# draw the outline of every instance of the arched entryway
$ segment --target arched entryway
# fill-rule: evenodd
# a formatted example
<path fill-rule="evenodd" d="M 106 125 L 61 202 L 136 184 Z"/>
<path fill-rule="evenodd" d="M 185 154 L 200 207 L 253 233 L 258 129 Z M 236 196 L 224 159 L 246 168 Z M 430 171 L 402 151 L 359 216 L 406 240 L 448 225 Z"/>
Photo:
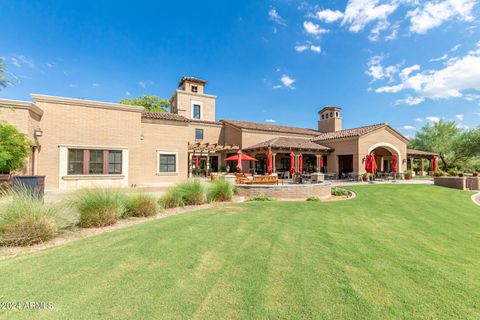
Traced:
<path fill-rule="evenodd" d="M 392 159 L 394 155 L 397 157 L 397 173 L 401 173 L 401 165 L 402 161 L 400 151 L 394 146 L 390 144 L 386 143 L 379 143 L 370 147 L 367 154 L 374 153 L 376 158 L 377 164 L 377 172 L 384 173 L 393 173 L 393 164 Z"/>

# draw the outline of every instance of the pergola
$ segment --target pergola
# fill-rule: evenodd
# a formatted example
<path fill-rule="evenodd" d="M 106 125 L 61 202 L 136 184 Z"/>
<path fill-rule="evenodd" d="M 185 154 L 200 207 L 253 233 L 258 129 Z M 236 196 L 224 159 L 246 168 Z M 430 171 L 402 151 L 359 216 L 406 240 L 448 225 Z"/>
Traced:
<path fill-rule="evenodd" d="M 207 174 L 209 169 L 209 164 L 210 154 L 225 151 L 239 151 L 239 146 L 234 144 L 224 145 L 216 143 L 203 143 L 199 142 L 193 143 L 188 142 L 189 166 L 188 173 L 190 177 L 192 172 L 192 167 L 191 165 L 193 156 L 206 156 L 206 165 L 205 170 Z"/>
<path fill-rule="evenodd" d="M 413 170 L 413 163 L 414 159 L 420 159 L 421 168 L 421 172 L 424 172 L 424 160 L 428 160 L 428 166 L 430 172 L 432 169 L 432 161 L 434 157 L 438 157 L 438 154 L 436 153 L 419 150 L 411 149 L 407 149 L 407 169 Z"/>

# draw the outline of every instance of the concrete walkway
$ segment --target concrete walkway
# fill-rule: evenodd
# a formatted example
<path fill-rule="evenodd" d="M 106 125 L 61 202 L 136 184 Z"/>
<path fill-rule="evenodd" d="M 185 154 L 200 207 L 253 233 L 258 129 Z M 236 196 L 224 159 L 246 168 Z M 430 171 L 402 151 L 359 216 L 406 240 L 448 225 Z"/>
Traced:
<path fill-rule="evenodd" d="M 478 193 L 472 196 L 472 201 L 476 204 L 480 206 L 480 193 Z"/>

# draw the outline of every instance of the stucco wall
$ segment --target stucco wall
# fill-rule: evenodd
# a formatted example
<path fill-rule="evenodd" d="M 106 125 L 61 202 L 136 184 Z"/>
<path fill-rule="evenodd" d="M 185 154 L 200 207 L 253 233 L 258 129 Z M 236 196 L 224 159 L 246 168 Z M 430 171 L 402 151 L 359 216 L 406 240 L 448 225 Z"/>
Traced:
<path fill-rule="evenodd" d="M 203 129 L 204 133 L 204 137 L 202 141 L 198 142 L 207 143 L 213 143 L 224 144 L 224 129 L 221 123 L 216 124 L 197 122 L 199 121 L 193 121 L 189 123 L 188 134 L 188 140 L 191 144 L 197 142 L 195 139 L 195 129 Z"/>
<path fill-rule="evenodd" d="M 12 108 L 6 108 L 0 106 L 0 121 L 4 121 L 9 124 L 13 125 L 21 132 L 27 134 L 30 132 L 29 128 L 29 123 L 30 113 L 28 109 Z"/>
<path fill-rule="evenodd" d="M 318 197 L 323 199 L 331 197 L 331 185 L 329 181 L 324 183 L 316 184 L 290 185 L 278 185 L 270 186 L 248 185 L 237 185 L 238 195 L 247 197 L 248 198 L 259 195 L 266 195 L 276 199 L 306 199 L 310 197 Z"/>
<path fill-rule="evenodd" d="M 194 103 L 201 105 L 201 120 L 211 121 L 215 121 L 215 96 L 206 95 L 202 94 L 197 94 L 180 90 L 177 90 L 175 94 L 176 98 L 173 99 L 177 105 L 178 114 L 190 119 L 192 118 L 192 107 Z"/>
<path fill-rule="evenodd" d="M 464 177 L 435 177 L 434 180 L 434 184 L 440 186 L 457 189 L 464 190 L 466 189 L 466 178 Z"/>

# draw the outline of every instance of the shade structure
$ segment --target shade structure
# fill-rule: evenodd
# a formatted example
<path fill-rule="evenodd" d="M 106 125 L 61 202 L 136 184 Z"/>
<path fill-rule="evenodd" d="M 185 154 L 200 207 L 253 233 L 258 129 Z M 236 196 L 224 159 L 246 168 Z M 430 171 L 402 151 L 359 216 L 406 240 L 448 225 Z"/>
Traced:
<path fill-rule="evenodd" d="M 320 156 L 320 160 L 319 158 L 320 163 L 319 166 L 320 166 L 320 170 L 323 170 L 324 165 L 323 156 Z"/>
<path fill-rule="evenodd" d="M 293 152 L 290 155 L 290 170 L 289 170 L 291 174 L 295 173 L 295 156 Z"/>
<path fill-rule="evenodd" d="M 272 161 L 273 163 L 273 156 L 270 148 L 268 149 L 267 158 L 267 172 L 268 174 L 272 174 L 273 170 Z"/>
<path fill-rule="evenodd" d="M 397 169 L 397 157 L 398 156 L 394 155 L 392 157 L 392 170 L 394 174 L 396 174 L 398 170 Z"/>
<path fill-rule="evenodd" d="M 437 171 L 437 165 L 438 167 L 437 160 L 437 156 L 433 156 L 432 163 L 432 171 L 435 171 L 433 172 Z"/>
<path fill-rule="evenodd" d="M 195 168 L 198 168 L 199 166 L 199 158 L 197 155 L 195 158 Z"/>
<path fill-rule="evenodd" d="M 369 154 L 367 154 L 365 158 L 365 170 L 367 173 L 371 173 L 371 155 Z"/>
<path fill-rule="evenodd" d="M 299 155 L 298 172 L 301 173 L 302 173 L 303 169 L 303 155 L 301 154 Z"/>

